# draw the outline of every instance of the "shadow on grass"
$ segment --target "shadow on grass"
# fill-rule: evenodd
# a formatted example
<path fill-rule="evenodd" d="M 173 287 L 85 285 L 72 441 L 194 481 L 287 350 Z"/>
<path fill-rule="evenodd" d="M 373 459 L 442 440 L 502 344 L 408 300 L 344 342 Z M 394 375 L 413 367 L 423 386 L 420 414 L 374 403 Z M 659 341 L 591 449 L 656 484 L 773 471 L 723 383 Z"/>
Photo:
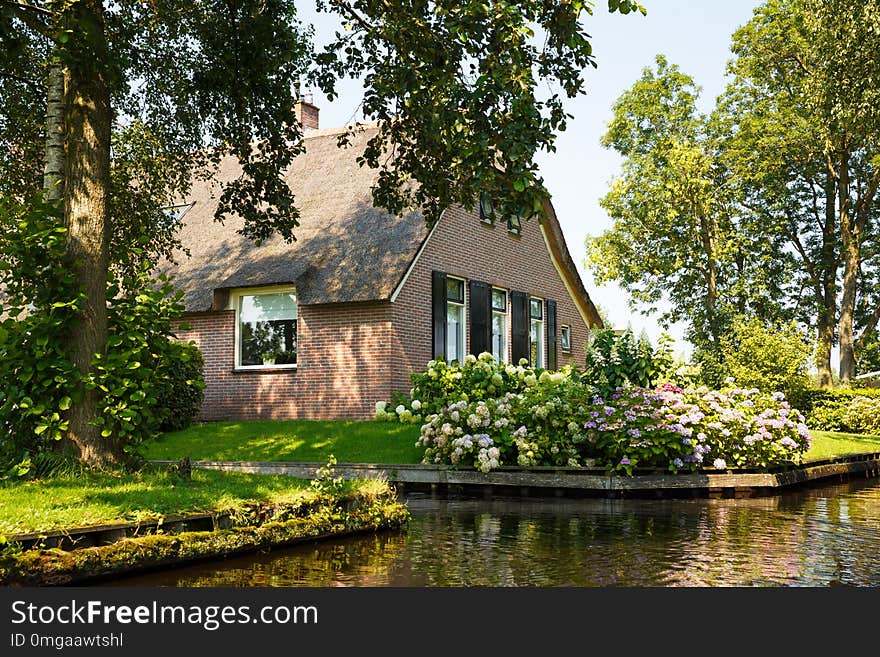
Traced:
<path fill-rule="evenodd" d="M 215 422 L 198 424 L 181 431 L 164 435 L 157 441 L 146 446 L 145 452 L 146 458 L 172 460 L 187 456 L 195 460 L 279 461 L 325 462 L 331 453 L 341 462 L 417 463 L 421 460 L 422 450 L 414 446 L 419 434 L 419 426 L 370 421 L 331 421 L 286 420 L 280 421 Z"/>

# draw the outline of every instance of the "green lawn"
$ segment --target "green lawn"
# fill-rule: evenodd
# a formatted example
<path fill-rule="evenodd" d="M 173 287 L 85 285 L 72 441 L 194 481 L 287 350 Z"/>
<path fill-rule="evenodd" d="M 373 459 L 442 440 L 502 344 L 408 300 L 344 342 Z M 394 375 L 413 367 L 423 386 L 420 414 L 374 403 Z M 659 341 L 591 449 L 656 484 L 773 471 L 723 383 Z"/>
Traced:
<path fill-rule="evenodd" d="M 419 426 L 375 421 L 261 421 L 219 422 L 198 424 L 182 431 L 168 434 L 147 445 L 145 456 L 151 459 L 177 460 L 185 456 L 198 460 L 282 461 L 324 462 L 331 453 L 341 463 L 415 464 L 421 462 L 422 450 L 414 446 L 419 434 Z M 880 437 L 854 434 L 813 431 L 813 444 L 806 459 L 821 459 L 847 454 L 880 451 Z"/>
<path fill-rule="evenodd" d="M 176 460 L 188 455 L 192 460 L 326 462 L 329 455 L 333 453 L 338 463 L 380 463 L 391 464 L 420 463 L 423 451 L 414 445 L 419 436 L 420 426 L 376 421 L 326 421 L 286 420 L 282 421 L 257 421 L 219 422 L 196 424 L 182 431 L 167 434 L 146 446 L 145 455 L 148 459 Z"/>
<path fill-rule="evenodd" d="M 306 481 L 285 476 L 258 475 L 193 469 L 190 481 L 157 469 L 134 474 L 110 473 L 88 474 L 22 482 L 3 482 L 0 486 L 0 534 L 42 531 L 56 528 L 99 524 L 115 521 L 145 520 L 185 512 L 219 511 L 238 507 L 243 501 L 292 502 L 312 495 Z M 374 481 L 351 483 L 352 489 L 366 492 L 378 484 Z"/>
<path fill-rule="evenodd" d="M 812 431 L 813 443 L 805 459 L 823 459 L 855 453 L 880 452 L 880 436 L 872 436 L 857 434 L 839 433 Z"/>

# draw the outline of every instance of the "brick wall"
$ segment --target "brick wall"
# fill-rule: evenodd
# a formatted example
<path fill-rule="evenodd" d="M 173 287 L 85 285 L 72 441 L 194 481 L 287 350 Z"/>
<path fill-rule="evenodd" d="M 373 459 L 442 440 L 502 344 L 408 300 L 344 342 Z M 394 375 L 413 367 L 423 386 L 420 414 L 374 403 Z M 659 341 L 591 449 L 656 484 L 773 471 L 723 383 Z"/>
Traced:
<path fill-rule="evenodd" d="M 177 333 L 181 340 L 194 340 L 203 352 L 207 385 L 201 415 L 202 420 L 311 418 L 316 419 L 345 418 L 362 418 L 372 416 L 375 401 L 389 398 L 391 376 L 389 356 L 391 341 L 391 304 L 385 303 L 334 304 L 300 307 L 298 325 L 298 364 L 295 370 L 262 370 L 234 371 L 234 311 L 191 314 L 184 320 L 191 328 Z"/>
<path fill-rule="evenodd" d="M 392 352 L 393 390 L 409 391 L 410 386 L 409 373 L 423 369 L 432 356 L 431 270 L 438 270 L 460 278 L 480 280 L 509 291 L 514 290 L 557 302 L 557 326 L 567 325 L 571 327 L 571 354 L 565 354 L 557 344 L 558 362 L 560 366 L 572 360 L 582 364 L 588 329 L 569 294 L 550 257 L 539 223 L 535 220 L 522 222 L 520 235 L 511 234 L 503 221 L 491 225 L 481 222 L 477 214 L 454 208 L 444 213 L 393 305 L 394 330 Z M 510 322 L 508 317 L 508 360 L 510 355 Z M 465 313 L 469 309 L 466 288 Z M 545 322 L 545 343 L 547 338 Z"/>
<path fill-rule="evenodd" d="M 564 354 L 558 345 L 558 359 L 560 366 L 571 359 L 582 363 L 588 330 L 550 258 L 539 224 L 535 221 L 524 222 L 519 236 L 508 232 L 505 224 L 486 225 L 475 214 L 453 209 L 444 214 L 393 304 L 386 302 L 300 306 L 298 324 L 298 366 L 296 370 L 234 371 L 234 311 L 191 314 L 185 319 L 191 329 L 177 332 L 181 340 L 194 340 L 204 353 L 207 385 L 201 416 L 203 420 L 309 418 L 371 418 L 376 400 L 388 400 L 393 390 L 409 391 L 411 372 L 423 369 L 432 356 L 431 273 L 435 269 L 466 279 L 477 279 L 507 290 L 517 290 L 557 302 L 557 324 L 571 326 L 572 354 Z M 508 319 L 508 357 L 510 346 L 510 323 Z M 466 285 L 465 313 L 468 304 Z"/>

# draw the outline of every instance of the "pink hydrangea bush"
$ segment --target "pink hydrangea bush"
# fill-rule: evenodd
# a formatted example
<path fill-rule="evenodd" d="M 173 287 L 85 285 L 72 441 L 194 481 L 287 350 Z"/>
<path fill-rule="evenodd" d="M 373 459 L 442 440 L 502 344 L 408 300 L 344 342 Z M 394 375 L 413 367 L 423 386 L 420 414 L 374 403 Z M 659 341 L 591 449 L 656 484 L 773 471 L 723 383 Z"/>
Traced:
<path fill-rule="evenodd" d="M 714 392 L 706 388 L 682 389 L 669 385 L 653 390 L 641 388 L 619 389 L 607 398 L 589 394 L 590 388 L 567 377 L 555 379 L 545 372 L 521 393 L 509 393 L 498 399 L 454 402 L 427 417 L 417 445 L 425 449 L 424 462 L 476 468 L 486 473 L 502 465 L 550 465 L 574 467 L 597 467 L 631 474 L 635 468 L 661 468 L 672 472 L 691 471 L 711 466 L 720 471 L 730 468 L 762 468 L 799 461 L 811 443 L 802 415 L 788 404 L 780 393 L 765 395 L 756 390 L 734 389 Z"/>

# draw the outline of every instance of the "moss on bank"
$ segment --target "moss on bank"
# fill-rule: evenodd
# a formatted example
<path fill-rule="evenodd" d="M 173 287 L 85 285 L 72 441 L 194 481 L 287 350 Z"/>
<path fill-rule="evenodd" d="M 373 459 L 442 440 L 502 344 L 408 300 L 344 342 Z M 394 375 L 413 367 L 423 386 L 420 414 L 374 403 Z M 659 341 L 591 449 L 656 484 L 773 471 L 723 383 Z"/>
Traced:
<path fill-rule="evenodd" d="M 208 532 L 188 532 L 176 534 L 157 534 L 124 539 L 108 545 L 67 551 L 56 549 L 34 549 L 18 553 L 13 547 L 6 548 L 0 556 L 0 585 L 63 585 L 150 568 L 173 565 L 203 559 L 216 558 L 244 552 L 288 545 L 299 542 L 359 532 L 400 527 L 408 520 L 408 512 L 386 485 L 384 492 L 375 489 L 372 494 L 341 497 L 323 495 L 309 503 L 274 508 L 265 514 L 246 513 L 249 524 Z M 260 514 L 267 519 L 254 521 Z"/>

